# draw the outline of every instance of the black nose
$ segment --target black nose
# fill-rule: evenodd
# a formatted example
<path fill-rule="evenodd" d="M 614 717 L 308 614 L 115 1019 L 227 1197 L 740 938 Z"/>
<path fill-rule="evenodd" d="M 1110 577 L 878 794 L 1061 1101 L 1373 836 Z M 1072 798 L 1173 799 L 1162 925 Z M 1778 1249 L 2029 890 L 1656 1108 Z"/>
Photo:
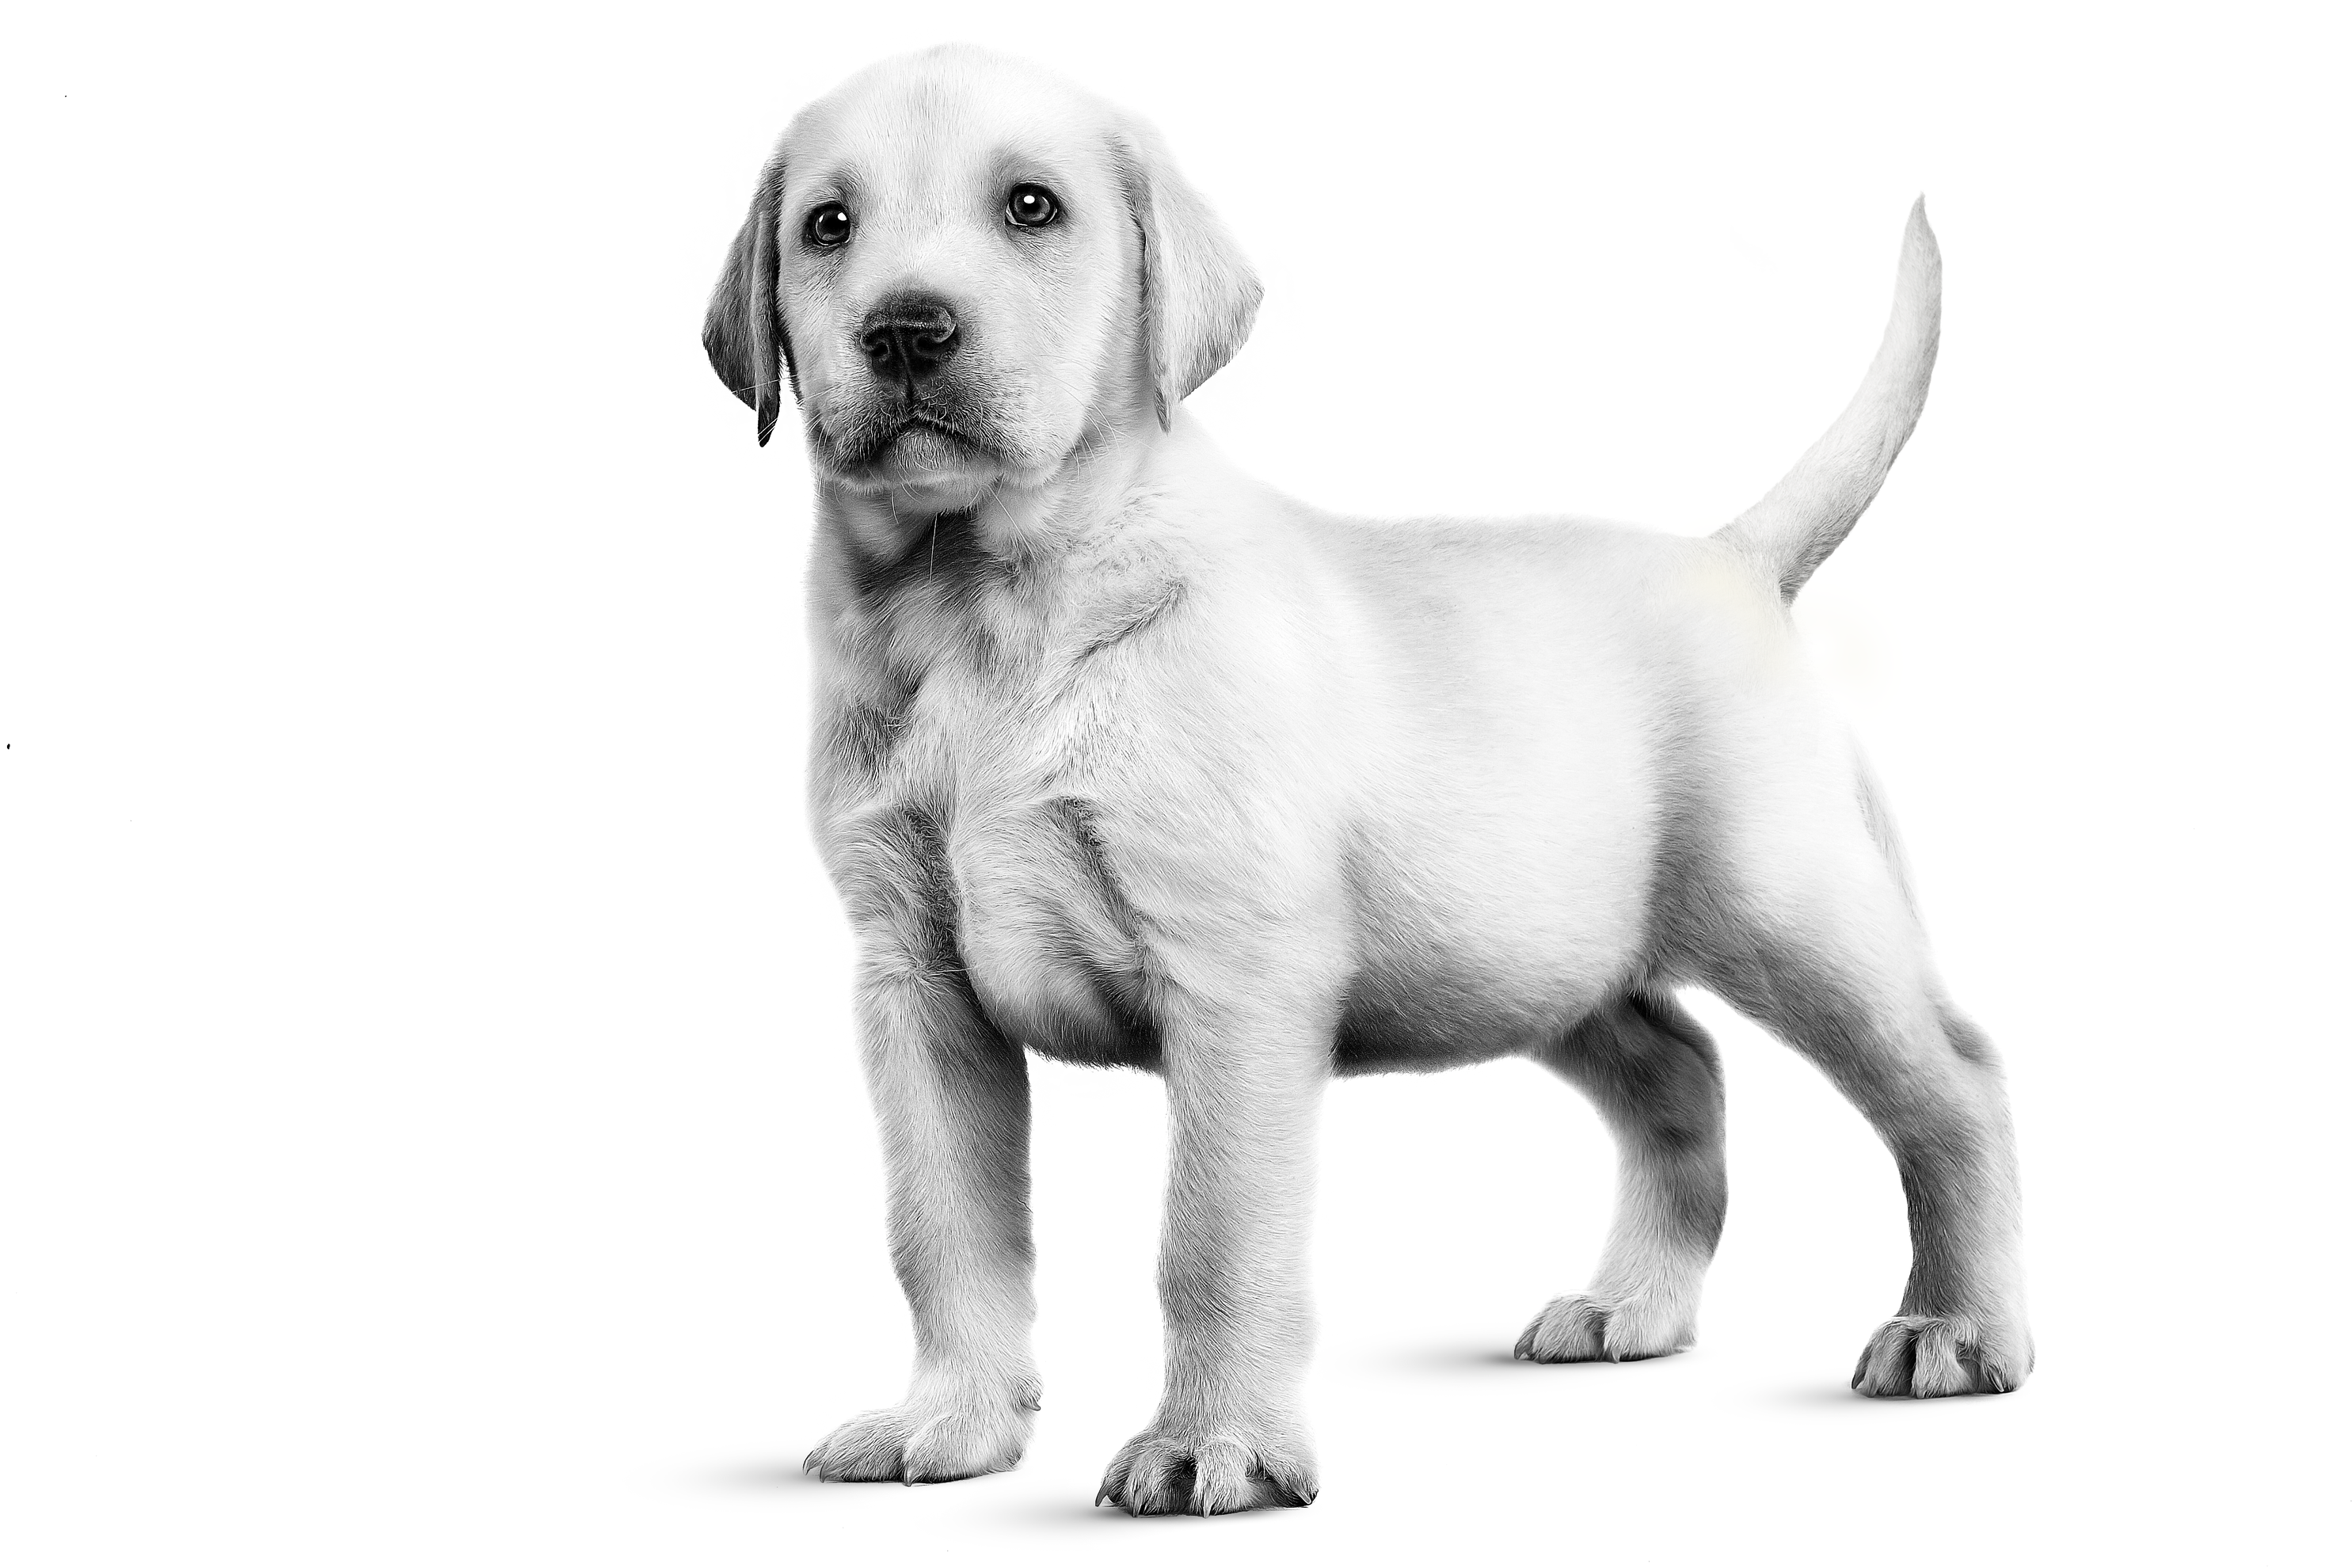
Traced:
<path fill-rule="evenodd" d="M 868 314 L 859 340 L 877 376 L 887 381 L 904 381 L 909 387 L 933 374 L 953 357 L 961 342 L 957 320 L 945 303 L 929 297 L 904 295 L 883 301 Z"/>

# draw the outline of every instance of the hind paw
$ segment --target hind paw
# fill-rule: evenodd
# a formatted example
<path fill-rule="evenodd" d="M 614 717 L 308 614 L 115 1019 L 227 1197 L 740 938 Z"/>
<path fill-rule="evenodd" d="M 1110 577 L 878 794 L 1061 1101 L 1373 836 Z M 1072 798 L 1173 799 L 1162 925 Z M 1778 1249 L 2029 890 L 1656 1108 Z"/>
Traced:
<path fill-rule="evenodd" d="M 965 1404 L 917 1401 L 860 1415 L 835 1430 L 803 1460 L 803 1468 L 824 1480 L 869 1481 L 898 1480 L 909 1484 L 954 1480 L 1011 1468 L 1019 1461 L 1030 1432 L 1034 1404 L 1025 1399 Z"/>
<path fill-rule="evenodd" d="M 1639 1301 L 1612 1301 L 1589 1295 L 1564 1296 L 1550 1302 L 1520 1336 L 1513 1352 L 1517 1359 L 1546 1363 L 1643 1360 L 1666 1356 L 1686 1348 L 1695 1341 L 1694 1325 L 1685 1312 Z"/>

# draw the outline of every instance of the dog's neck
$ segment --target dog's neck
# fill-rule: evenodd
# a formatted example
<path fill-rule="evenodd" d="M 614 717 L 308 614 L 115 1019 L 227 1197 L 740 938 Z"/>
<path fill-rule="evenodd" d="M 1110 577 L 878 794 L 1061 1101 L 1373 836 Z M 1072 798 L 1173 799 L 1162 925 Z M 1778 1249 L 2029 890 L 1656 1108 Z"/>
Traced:
<path fill-rule="evenodd" d="M 943 658 L 965 658 L 1045 666 L 1128 632 L 1174 595 L 1180 574 L 1163 476 L 1174 462 L 1193 468 L 1214 453 L 1181 411 L 1167 432 L 1152 418 L 1119 429 L 1094 431 L 1044 484 L 998 483 L 965 509 L 913 510 L 895 497 L 820 480 L 814 581 L 819 636 L 841 659 L 889 671 L 892 682 L 916 682 Z"/>

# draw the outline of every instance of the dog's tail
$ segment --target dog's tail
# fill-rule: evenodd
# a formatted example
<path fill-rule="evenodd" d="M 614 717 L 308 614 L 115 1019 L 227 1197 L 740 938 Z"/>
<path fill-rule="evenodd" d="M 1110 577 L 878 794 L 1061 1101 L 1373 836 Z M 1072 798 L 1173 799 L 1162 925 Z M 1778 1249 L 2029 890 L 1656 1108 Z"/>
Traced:
<path fill-rule="evenodd" d="M 1850 531 L 1874 496 L 1920 416 L 1939 342 L 1940 257 L 1921 198 L 1911 210 L 1904 242 L 1894 306 L 1882 342 L 1859 391 L 1834 424 L 1764 498 L 1715 536 L 1751 557 L 1778 581 L 1784 602 L 1790 600 Z"/>

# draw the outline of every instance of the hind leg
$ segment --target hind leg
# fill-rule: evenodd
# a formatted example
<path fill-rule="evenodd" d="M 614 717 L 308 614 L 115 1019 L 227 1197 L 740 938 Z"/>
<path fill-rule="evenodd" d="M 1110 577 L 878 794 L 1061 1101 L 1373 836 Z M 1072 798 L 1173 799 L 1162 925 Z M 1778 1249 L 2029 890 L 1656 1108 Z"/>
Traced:
<path fill-rule="evenodd" d="M 1725 900 L 1736 912 L 1718 927 L 1706 978 L 1716 990 L 1812 1060 L 1869 1120 L 1895 1159 L 1906 1197 L 1915 1259 L 1897 1315 L 1868 1342 L 1852 1381 L 1866 1395 L 1923 1397 L 2008 1391 L 2021 1385 L 2033 1361 L 2021 1300 L 2017 1179 L 2006 1098 L 1997 1060 L 1985 1037 L 1948 1005 L 1927 962 L 1924 941 L 1891 867 L 1845 858 L 1843 879 L 1829 880 L 1839 857 L 1822 857 L 1801 880 L 1784 882 L 1769 900 Z"/>
<path fill-rule="evenodd" d="M 1599 1269 L 1584 1292 L 1554 1300 L 1523 1333 L 1514 1352 L 1521 1359 L 1548 1362 L 1638 1360 L 1675 1353 L 1692 1342 L 1702 1280 L 1722 1229 L 1726 1205 L 1721 1073 L 1712 1041 L 1668 994 L 1639 993 L 1583 1023 L 1537 1058 L 1587 1093 L 1611 1128 L 1619 1150 L 1620 1188 L 1617 1210 Z"/>

